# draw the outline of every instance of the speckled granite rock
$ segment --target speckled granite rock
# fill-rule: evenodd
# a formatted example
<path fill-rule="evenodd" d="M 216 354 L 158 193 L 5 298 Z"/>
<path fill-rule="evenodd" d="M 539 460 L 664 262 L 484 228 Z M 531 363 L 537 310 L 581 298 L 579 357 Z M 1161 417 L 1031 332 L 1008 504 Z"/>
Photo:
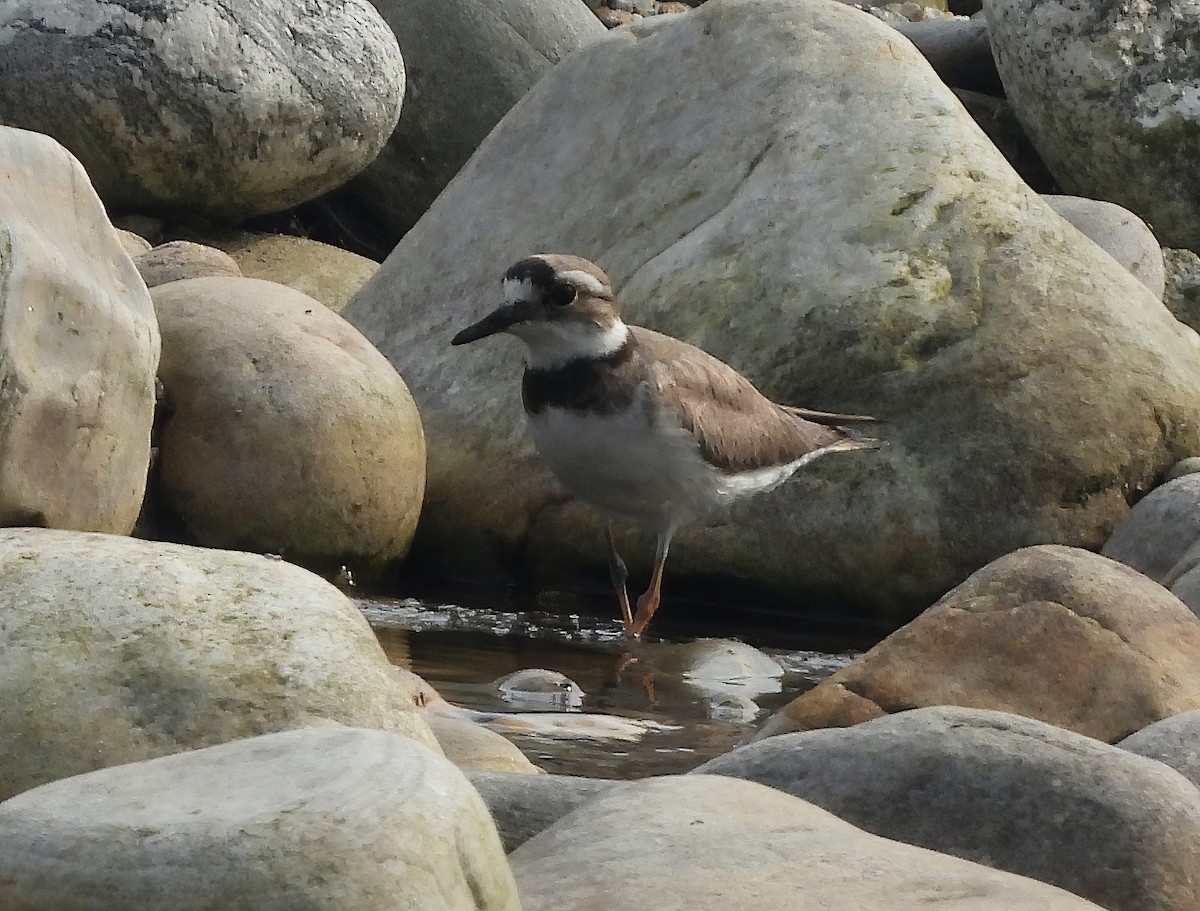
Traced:
<path fill-rule="evenodd" d="M 0 8 L 0 121 L 52 134 L 82 161 L 102 198 L 112 208 L 149 209 L 231 220 L 284 209 L 341 185 L 375 158 L 398 120 L 404 89 L 404 67 L 394 35 L 367 0 L 310 0 L 300 5 L 279 0 L 102 0 L 11 0 Z"/>
<path fill-rule="evenodd" d="M 1131 210 L 1151 224 L 1163 245 L 1200 249 L 1200 108 L 1196 103 L 1196 86 L 1200 76 L 1200 58 L 1192 50 L 1200 38 L 1200 19 L 1191 0 L 1163 0 L 1154 4 L 1107 0 L 1082 4 L 1069 0 L 985 0 L 984 9 L 999 71 L 1009 98 L 1047 165 L 1067 193 L 1111 201 Z"/>

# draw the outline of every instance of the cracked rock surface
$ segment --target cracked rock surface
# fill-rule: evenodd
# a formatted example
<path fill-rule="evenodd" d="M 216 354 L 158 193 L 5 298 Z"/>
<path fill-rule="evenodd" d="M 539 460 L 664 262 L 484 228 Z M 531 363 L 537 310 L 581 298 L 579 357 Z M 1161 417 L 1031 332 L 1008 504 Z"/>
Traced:
<path fill-rule="evenodd" d="M 1193 873 L 1200 848 L 1200 794 L 1186 778 L 1161 763 L 1050 725 L 1002 712 L 941 706 L 913 710 L 849 728 L 797 733 L 753 743 L 702 765 L 695 771 L 752 780 L 800 797 L 874 834 L 964 858 L 1056 885 L 1114 911 L 1189 911 L 1200 903 L 1200 887 Z"/>
<path fill-rule="evenodd" d="M 404 67 L 395 37 L 367 0 L 240 0 L 236 3 L 211 0 L 13 0 L 0 7 L 0 121 L 53 135 L 78 157 L 109 207 L 169 213 L 197 213 L 218 220 L 235 220 L 292 207 L 342 184 L 374 159 L 398 120 L 404 89 Z"/>
<path fill-rule="evenodd" d="M 848 725 L 916 707 L 946 704 L 1013 712 L 1105 741 L 1116 741 L 1160 719 L 1200 706 L 1200 621 L 1182 601 L 1156 583 L 1127 566 L 1083 550 L 1052 545 L 1020 549 L 984 567 L 909 624 L 784 707 L 767 722 L 758 737 L 816 728 Z"/>
<path fill-rule="evenodd" d="M 1146 287 L 1030 192 L 908 40 L 874 18 L 839 4 L 748 0 L 704 5 L 685 15 L 651 17 L 580 50 L 552 69 L 506 117 L 343 313 L 395 364 L 415 392 L 429 438 L 431 475 L 417 548 L 428 572 L 453 577 L 517 578 L 545 586 L 607 585 L 601 522 L 592 510 L 564 496 L 527 441 L 519 398 L 521 346 L 505 337 L 451 350 L 453 333 L 501 303 L 499 280 L 508 265 L 534 252 L 571 252 L 595 260 L 611 275 L 629 320 L 696 343 L 740 370 L 778 402 L 880 416 L 886 449 L 821 459 L 779 489 L 737 507 L 729 519 L 684 528 L 673 542 L 664 595 L 720 580 L 754 580 L 757 592 L 788 599 L 844 597 L 878 613 L 908 618 L 995 557 L 1036 540 L 1099 547 L 1134 497 L 1184 454 L 1200 450 L 1200 361 L 1195 333 L 1181 326 Z M 646 577 L 652 549 L 650 534 L 622 526 L 617 532 L 633 573 Z"/>

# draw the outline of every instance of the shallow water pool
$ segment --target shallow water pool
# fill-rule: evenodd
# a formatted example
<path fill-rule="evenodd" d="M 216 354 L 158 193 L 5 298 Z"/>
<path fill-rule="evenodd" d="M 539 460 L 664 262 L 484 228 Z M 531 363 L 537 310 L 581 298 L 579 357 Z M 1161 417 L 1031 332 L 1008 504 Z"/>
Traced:
<path fill-rule="evenodd" d="M 758 647 L 783 668 L 782 677 L 744 675 L 709 663 L 701 667 L 690 661 L 697 647 L 685 645 L 709 630 L 687 631 L 671 624 L 655 628 L 665 638 L 630 648 L 616 619 L 585 612 L 497 609 L 476 603 L 468 605 L 413 599 L 354 598 L 371 624 L 391 661 L 420 675 L 453 704 L 485 712 L 564 711 L 613 715 L 645 723 L 646 733 L 633 740 L 590 736 L 570 737 L 506 734 L 535 764 L 552 773 L 624 779 L 683 772 L 735 747 L 765 716 L 850 661 L 860 650 L 844 641 L 821 641 L 818 648 L 796 648 L 794 644 Z M 528 667 L 561 672 L 583 689 L 582 701 L 573 706 L 508 700 L 493 683 L 500 677 Z"/>

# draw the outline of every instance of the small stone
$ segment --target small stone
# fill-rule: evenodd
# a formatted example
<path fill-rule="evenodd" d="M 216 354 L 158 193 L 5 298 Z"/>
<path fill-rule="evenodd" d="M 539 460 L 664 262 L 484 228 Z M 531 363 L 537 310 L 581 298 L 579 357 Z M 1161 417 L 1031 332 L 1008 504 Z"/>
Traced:
<path fill-rule="evenodd" d="M 219 249 L 186 241 L 173 241 L 153 248 L 134 257 L 134 262 L 147 286 L 152 287 L 183 279 L 213 276 L 240 277 L 242 273 L 236 261 Z"/>

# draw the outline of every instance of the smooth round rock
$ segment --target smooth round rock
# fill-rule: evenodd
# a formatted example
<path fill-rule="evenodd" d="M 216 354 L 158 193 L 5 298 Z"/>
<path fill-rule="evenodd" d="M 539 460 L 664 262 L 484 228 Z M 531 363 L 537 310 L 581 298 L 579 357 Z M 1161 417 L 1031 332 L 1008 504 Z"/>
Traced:
<path fill-rule="evenodd" d="M 984 567 L 903 628 L 775 713 L 758 734 L 758 738 L 798 730 L 847 725 L 921 706 L 953 705 L 1012 712 L 1112 743 L 1162 718 L 1200 707 L 1200 621 L 1179 598 L 1128 566 L 1082 550 L 1052 545 L 1021 549 Z"/>
<path fill-rule="evenodd" d="M 578 807 L 615 788 L 623 787 L 625 783 L 613 780 L 550 774 L 534 776 L 501 771 L 470 771 L 467 776 L 484 801 L 495 822 L 506 852 L 510 853 L 526 841 Z"/>
<path fill-rule="evenodd" d="M 397 123 L 405 87 L 404 68 L 396 38 L 368 0 L 308 0 L 301 6 L 279 0 L 110 0 L 106 1 L 10 0 L 0 11 L 0 121 L 53 135 L 80 159 L 108 207 L 154 211 L 232 221 L 289 208 L 343 184 L 377 156 Z"/>
<path fill-rule="evenodd" d="M 703 764 L 698 773 L 729 775 L 765 784 L 814 803 L 846 821 L 878 835 L 974 861 L 1058 886 L 1115 911 L 1188 911 L 1200 903 L 1200 883 L 1194 874 L 1200 850 L 1200 792 L 1185 778 L 1164 765 L 1050 725 L 1004 713 L 943 706 L 909 711 L 848 728 L 800 733 L 754 743 Z"/>
<path fill-rule="evenodd" d="M 492 683 L 502 699 L 515 706 L 527 708 L 555 708 L 562 709 L 577 708 L 582 704 L 584 693 L 580 686 L 561 673 L 539 668 L 517 670 L 498 679 Z"/>
<path fill-rule="evenodd" d="M 4 593 L 0 632 L 4 643 L 0 663 L 0 799 L 50 781 L 96 769 L 196 749 L 254 735 L 329 721 L 402 733 L 436 749 L 436 740 L 416 710 L 417 688 L 395 674 L 365 619 L 345 596 L 317 576 L 277 559 L 96 534 L 28 529 L 0 530 L 0 588 Z"/>
<path fill-rule="evenodd" d="M 1194 710 L 1169 717 L 1156 722 L 1129 736 L 1117 744 L 1121 748 L 1145 757 L 1159 761 L 1179 772 L 1196 786 L 1200 788 L 1200 710 Z"/>
<path fill-rule="evenodd" d="M 1129 566 L 1153 580 L 1169 588 L 1196 560 L 1184 560 L 1200 539 L 1200 476 L 1188 472 L 1157 487 L 1137 503 L 1128 516 L 1114 528 L 1100 553 Z"/>
<path fill-rule="evenodd" d="M 183 279 L 215 276 L 240 277 L 242 273 L 236 261 L 219 249 L 187 241 L 172 241 L 152 248 L 134 257 L 134 262 L 148 288 Z"/>
<path fill-rule="evenodd" d="M 1197 100 L 1200 60 L 1192 50 L 1200 37 L 1200 19 L 1191 0 L 1161 0 L 1155 3 L 1130 3 L 1123 0 L 1099 0 L 1083 4 L 1070 0 L 985 0 L 984 9 L 990 39 L 1007 95 L 1049 168 L 1067 193 L 1117 203 L 1149 222 L 1164 245 L 1200 249 L 1200 110 Z"/>
<path fill-rule="evenodd" d="M 387 360 L 350 325 L 315 300 L 282 285 L 249 278 L 197 278 L 158 286 L 152 291 L 165 343 L 160 375 L 173 410 L 161 428 L 155 489 L 158 503 L 178 529 L 178 536 L 189 543 L 273 553 L 330 574 L 344 564 L 360 579 L 369 579 L 394 566 L 408 551 L 420 511 L 425 480 L 425 454 L 421 421 L 406 385 Z"/>
<path fill-rule="evenodd" d="M 1088 901 L 1042 883 L 869 834 L 804 801 L 754 782 L 691 774 L 626 784 L 587 802 L 516 849 L 509 858 L 526 911 L 562 911 L 566 909 L 652 908 L 656 911 L 760 911 L 771 908 L 869 908 L 875 911 L 925 911 L 932 906 L 945 911 L 1082 911 L 1097 907 Z"/>
<path fill-rule="evenodd" d="M 217 236 L 205 241 L 227 252 L 238 265 L 243 275 L 285 285 L 318 301 L 335 312 L 340 312 L 347 302 L 379 268 L 378 263 L 365 257 L 308 238 L 288 235 L 255 234 L 242 232 L 229 237 Z"/>
<path fill-rule="evenodd" d="M 447 758 L 462 770 L 469 770 L 542 775 L 542 770 L 535 765 L 512 743 L 500 734 L 479 725 L 470 720 L 444 715 L 426 713 L 425 718 Z"/>
<path fill-rule="evenodd" d="M 168 757 L 111 768 L 43 786 L 0 804 L 0 905 L 25 911 L 95 911 L 295 908 L 366 911 L 519 911 L 521 905 L 494 826 L 478 795 L 455 766 L 410 739 L 389 732 L 333 727 L 265 735 Z"/>
<path fill-rule="evenodd" d="M 1060 215 L 1069 221 L 1138 278 L 1159 300 L 1163 299 L 1165 284 L 1165 269 L 1163 252 L 1154 234 L 1146 223 L 1128 210 L 1109 202 L 1072 196 L 1051 195 L 1042 197 Z"/>
<path fill-rule="evenodd" d="M 160 341 L 154 311 L 145 288 L 81 165 L 61 145 L 46 136 L 0 126 L 0 452 L 0 525 L 43 526 L 127 534 L 133 529 L 145 491 Z M 5 60 L 4 29 L 0 23 L 0 61 Z"/>

